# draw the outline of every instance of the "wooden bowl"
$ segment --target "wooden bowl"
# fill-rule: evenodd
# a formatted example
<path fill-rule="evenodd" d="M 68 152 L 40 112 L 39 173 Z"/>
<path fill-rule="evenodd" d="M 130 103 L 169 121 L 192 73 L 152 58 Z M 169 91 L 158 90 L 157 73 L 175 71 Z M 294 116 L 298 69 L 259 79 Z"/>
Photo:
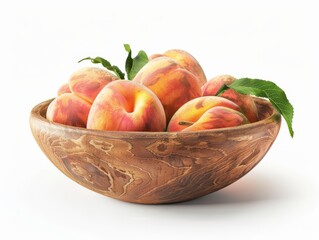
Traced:
<path fill-rule="evenodd" d="M 149 204 L 170 203 L 189 200 L 203 196 L 218 190 L 236 181 L 250 171 L 265 155 L 275 140 L 280 129 L 281 117 L 268 101 L 256 98 L 255 100 L 259 111 L 260 121 L 237 127 L 191 132 L 124 132 L 92 130 L 53 123 L 45 118 L 47 108 L 52 99 L 41 103 L 34 107 L 30 116 L 30 124 L 33 136 L 44 153 L 58 169 L 71 179 L 85 187 L 94 191 L 113 198 L 129 202 Z"/>

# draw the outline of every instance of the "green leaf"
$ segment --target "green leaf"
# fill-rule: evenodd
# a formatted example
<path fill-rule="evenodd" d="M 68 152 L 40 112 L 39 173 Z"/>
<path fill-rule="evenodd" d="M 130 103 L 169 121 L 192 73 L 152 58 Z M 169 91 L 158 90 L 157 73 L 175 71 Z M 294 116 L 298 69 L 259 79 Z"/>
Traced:
<path fill-rule="evenodd" d="M 79 63 L 85 60 L 90 60 L 92 63 L 97 64 L 101 64 L 106 68 L 111 71 L 115 73 L 117 77 L 121 78 L 119 79 L 124 79 L 125 75 L 117 66 L 113 65 L 108 61 L 105 59 L 101 57 L 91 58 L 92 57 L 87 57 L 85 58 L 84 58 L 77 62 L 79 62 Z"/>
<path fill-rule="evenodd" d="M 125 69 L 128 76 L 128 79 L 130 79 L 130 75 L 129 74 L 132 68 L 133 62 L 133 60 L 131 56 L 132 54 L 131 49 L 129 44 L 124 44 L 124 46 L 125 50 L 129 53 L 128 54 L 125 64 Z"/>
<path fill-rule="evenodd" d="M 149 61 L 147 54 L 143 51 L 139 51 L 135 58 L 132 58 L 132 52 L 129 44 L 124 44 L 124 47 L 128 54 L 125 65 L 126 72 L 129 80 L 132 80 L 143 66 Z"/>
<path fill-rule="evenodd" d="M 216 96 L 219 96 L 220 95 L 224 92 L 230 88 L 225 84 L 224 83 L 216 93 Z"/>
<path fill-rule="evenodd" d="M 129 44 L 124 44 L 124 47 L 127 52 L 130 52 L 131 50 L 131 48 Z"/>
<path fill-rule="evenodd" d="M 236 80 L 228 86 L 224 85 L 221 87 L 216 95 L 218 95 L 230 88 L 242 94 L 249 95 L 254 95 L 258 97 L 267 98 L 278 112 L 283 116 L 288 126 L 291 137 L 293 137 L 294 133 L 292 125 L 294 111 L 293 107 L 289 101 L 284 91 L 273 82 L 259 79 L 242 78 Z"/>

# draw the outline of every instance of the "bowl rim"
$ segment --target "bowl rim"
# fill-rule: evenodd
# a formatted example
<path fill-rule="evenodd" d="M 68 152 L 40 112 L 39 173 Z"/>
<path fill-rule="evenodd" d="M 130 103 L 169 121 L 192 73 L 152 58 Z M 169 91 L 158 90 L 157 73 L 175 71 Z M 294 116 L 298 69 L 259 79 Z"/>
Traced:
<path fill-rule="evenodd" d="M 198 136 L 210 134 L 222 134 L 226 132 L 233 131 L 243 131 L 246 129 L 255 128 L 261 125 L 266 125 L 276 121 L 279 125 L 281 122 L 281 116 L 279 112 L 273 107 L 269 100 L 262 98 L 257 97 L 253 97 L 255 102 L 260 105 L 268 105 L 273 112 L 267 117 L 263 119 L 259 120 L 255 122 L 233 127 L 229 127 L 213 129 L 203 130 L 184 132 L 170 132 L 164 131 L 160 132 L 148 131 L 122 131 L 98 130 L 78 127 L 61 124 L 50 121 L 42 115 L 47 112 L 47 107 L 54 98 L 48 99 L 39 103 L 32 108 L 30 115 L 30 122 L 35 119 L 43 124 L 52 128 L 70 132 L 74 132 L 75 131 L 80 134 L 88 134 L 116 138 L 124 138 L 122 137 L 131 138 L 137 137 L 150 138 L 159 137 L 174 138 L 180 136 Z"/>

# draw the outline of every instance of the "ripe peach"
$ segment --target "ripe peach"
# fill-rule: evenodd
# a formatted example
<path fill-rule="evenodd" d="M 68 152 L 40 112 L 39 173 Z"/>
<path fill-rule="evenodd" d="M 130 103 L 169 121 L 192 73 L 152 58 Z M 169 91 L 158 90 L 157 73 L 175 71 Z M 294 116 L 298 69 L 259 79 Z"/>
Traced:
<path fill-rule="evenodd" d="M 170 131 L 190 131 L 219 128 L 235 126 L 247 123 L 249 122 L 245 116 L 240 112 L 240 107 L 236 104 L 229 100 L 221 97 L 213 96 L 204 96 L 192 100 L 183 105 L 173 116 L 170 121 L 167 130 Z"/>
<path fill-rule="evenodd" d="M 166 126 L 166 121 L 164 109 L 160 101 L 153 92 L 143 85 L 136 82 L 125 80 L 119 80 L 111 83 L 104 87 L 98 95 L 92 105 L 88 118 L 87 128 L 93 129 L 106 130 L 129 131 L 164 131 Z"/>
<path fill-rule="evenodd" d="M 94 67 L 87 67 L 78 70 L 73 73 L 68 83 L 62 85 L 59 89 L 57 93 L 58 97 L 50 103 L 46 115 L 48 120 L 62 124 L 80 127 L 86 127 L 88 114 L 92 104 L 95 98 L 102 88 L 107 84 L 117 78 L 106 70 Z"/>
<path fill-rule="evenodd" d="M 150 59 L 154 59 L 158 57 L 165 56 L 173 59 L 183 68 L 184 68 L 195 75 L 198 79 L 201 85 L 201 86 L 205 84 L 207 80 L 204 72 L 201 66 L 197 60 L 189 53 L 185 51 L 178 49 L 172 49 L 167 51 L 162 54 L 154 54 L 149 57 Z"/>
<path fill-rule="evenodd" d="M 170 58 L 166 57 L 160 57 L 152 60 L 147 63 L 138 73 L 133 80 L 133 81 L 141 83 L 146 86 L 154 92 L 160 100 L 163 105 L 165 111 L 167 123 L 173 115 L 182 105 L 190 100 L 200 96 L 201 94 L 200 84 L 198 80 L 192 73 L 187 70 L 183 68 L 174 60 Z"/>
<path fill-rule="evenodd" d="M 53 100 L 48 107 L 46 115 L 47 119 L 54 122 L 78 127 L 86 127 L 87 119 L 91 106 L 91 104 L 78 96 L 71 93 L 63 93 Z"/>
<path fill-rule="evenodd" d="M 117 79 L 117 77 L 111 73 L 104 69 L 99 68 L 95 67 L 87 67 L 80 69 L 73 73 L 69 81 L 69 85 L 71 92 L 79 96 L 92 104 L 95 98 L 104 86 L 113 81 Z"/>
<path fill-rule="evenodd" d="M 63 94 L 64 93 L 71 93 L 71 91 L 69 87 L 69 83 L 66 83 L 62 85 L 58 90 L 57 95 L 59 96 Z"/>
<path fill-rule="evenodd" d="M 252 97 L 248 95 L 244 95 L 237 92 L 231 89 L 228 89 L 223 93 L 218 96 L 226 98 L 236 103 L 241 109 L 241 112 L 247 117 L 250 122 L 254 122 L 258 120 L 258 112 L 256 106 Z M 217 92 L 223 84 L 230 84 L 236 80 L 235 78 L 229 75 L 220 75 L 208 81 L 202 88 L 202 95 L 205 96 L 215 96 Z"/>

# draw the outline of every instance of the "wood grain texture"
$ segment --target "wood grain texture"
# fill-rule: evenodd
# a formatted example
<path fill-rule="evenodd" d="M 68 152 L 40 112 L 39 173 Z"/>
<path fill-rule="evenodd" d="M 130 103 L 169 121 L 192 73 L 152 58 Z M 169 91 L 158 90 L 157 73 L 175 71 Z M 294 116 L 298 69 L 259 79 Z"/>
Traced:
<path fill-rule="evenodd" d="M 33 135 L 39 146 L 51 162 L 68 177 L 87 188 L 107 196 L 128 202 L 152 204 L 180 202 L 203 196 L 218 190 L 236 181 L 250 171 L 265 155 L 275 140 L 280 128 L 281 117 L 266 100 L 255 99 L 258 107 L 260 119 L 258 122 L 237 127 L 194 132 L 173 133 L 163 132 L 158 133 L 152 132 L 116 132 L 91 130 L 52 123 L 45 119 L 46 110 L 51 100 L 46 101 L 34 107 L 30 116 L 30 124 Z"/>

